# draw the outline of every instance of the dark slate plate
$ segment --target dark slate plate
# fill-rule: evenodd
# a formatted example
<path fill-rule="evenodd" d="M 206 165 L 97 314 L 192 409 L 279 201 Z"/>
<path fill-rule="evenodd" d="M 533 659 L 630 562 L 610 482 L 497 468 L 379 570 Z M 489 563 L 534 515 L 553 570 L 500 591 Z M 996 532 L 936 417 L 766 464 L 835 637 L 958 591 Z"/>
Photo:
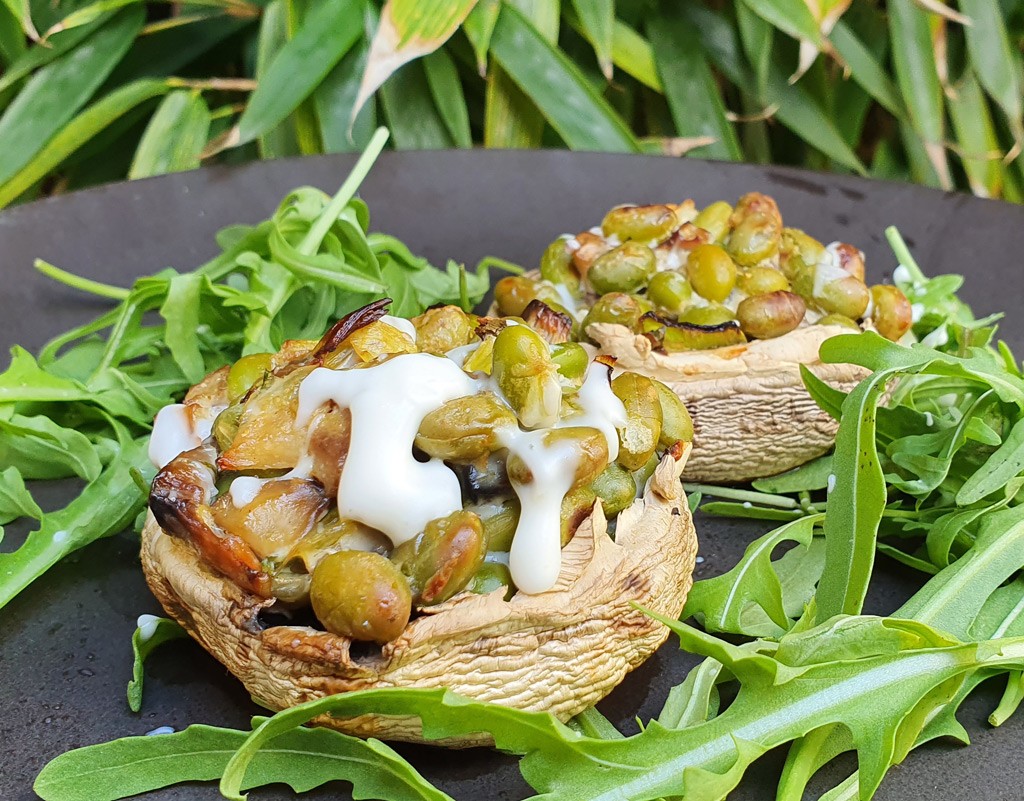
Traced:
<path fill-rule="evenodd" d="M 1024 345 L 1020 259 L 1024 249 L 1024 210 L 1003 204 L 907 186 L 755 166 L 561 152 L 497 152 L 385 153 L 363 187 L 376 229 L 393 233 L 438 264 L 449 256 L 472 264 L 487 253 L 532 266 L 544 246 L 558 234 L 591 226 L 615 203 L 695 199 L 700 204 L 758 189 L 777 197 L 786 221 L 822 239 L 854 242 L 867 252 L 869 276 L 878 282 L 896 265 L 883 239 L 884 226 L 898 224 L 927 273 L 958 272 L 968 275 L 963 295 L 979 313 L 1011 310 L 1002 333 L 1015 348 Z M 241 686 L 195 644 L 169 645 L 149 662 L 143 713 L 134 716 L 125 705 L 125 686 L 130 676 L 130 637 L 139 613 L 161 611 L 144 586 L 132 537 L 125 535 L 96 543 L 49 572 L 0 613 L 0 796 L 13 801 L 32 799 L 31 781 L 46 761 L 67 749 L 169 725 L 179 730 L 192 723 L 243 726 L 256 710 Z M 4 279 L 0 294 L 0 346 L 19 343 L 34 350 L 51 336 L 87 319 L 104 306 L 44 280 L 30 268 L 35 256 L 99 280 L 121 283 L 168 266 L 189 270 L 215 253 L 214 233 L 225 224 L 263 220 L 291 188 L 307 182 L 331 191 L 339 184 L 354 159 L 338 156 L 257 164 L 236 169 L 214 169 L 102 188 L 24 206 L 0 213 L 0 254 Z M 889 801 L 1008 800 L 1022 797 L 1024 715 L 995 731 L 984 723 L 1002 688 L 989 685 L 965 706 L 961 716 L 975 740 L 971 749 L 944 743 L 925 747 L 889 774 L 877 798 Z M 513 760 L 484 750 L 452 754 L 432 748 L 402 748 L 423 773 L 459 800 L 520 799 L 529 794 Z M 635 719 L 656 716 L 669 688 L 697 661 L 669 644 L 624 682 L 600 707 L 626 732 L 636 731 Z M 703 577 L 724 571 L 735 562 L 747 542 L 767 529 L 763 524 L 699 519 Z M 881 558 L 868 612 L 889 612 L 919 586 L 920 578 Z M 750 801 L 772 798 L 783 753 L 759 761 L 733 799 Z M 152 796 L 161 799 L 211 799 L 219 797 L 212 786 L 177 787 Z M 292 795 L 280 786 L 254 794 L 260 799 L 285 799 Z M 846 776 L 837 768 L 826 771 L 818 793 Z M 339 784 L 309 795 L 313 798 L 338 798 L 346 789 Z M 2 548 L 14 548 L 23 533 L 12 527 Z M 54 487 L 47 500 L 58 503 L 68 490 Z"/>

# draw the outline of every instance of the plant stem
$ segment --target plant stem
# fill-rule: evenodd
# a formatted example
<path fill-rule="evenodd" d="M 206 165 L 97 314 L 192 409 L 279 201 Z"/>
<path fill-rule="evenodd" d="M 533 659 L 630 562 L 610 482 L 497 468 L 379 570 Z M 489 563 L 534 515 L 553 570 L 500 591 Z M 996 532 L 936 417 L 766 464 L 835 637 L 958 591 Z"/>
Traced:
<path fill-rule="evenodd" d="M 44 275 L 58 282 L 75 289 L 95 295 L 121 301 L 129 296 L 130 290 L 106 284 L 72 274 L 41 259 L 36 259 L 33 266 Z"/>
<path fill-rule="evenodd" d="M 899 262 L 911 274 L 913 283 L 922 283 L 927 280 L 899 232 L 895 226 L 890 226 L 885 229 L 885 235 L 895 256 Z"/>
<path fill-rule="evenodd" d="M 326 235 L 364 179 L 382 150 L 390 135 L 386 128 L 380 127 L 376 131 L 357 162 L 341 187 L 314 223 L 296 249 L 304 255 L 314 255 Z"/>
<path fill-rule="evenodd" d="M 793 499 L 785 496 L 721 486 L 691 483 L 686 484 L 688 491 L 700 491 L 702 495 L 754 503 L 786 509 L 797 509 L 800 505 Z"/>

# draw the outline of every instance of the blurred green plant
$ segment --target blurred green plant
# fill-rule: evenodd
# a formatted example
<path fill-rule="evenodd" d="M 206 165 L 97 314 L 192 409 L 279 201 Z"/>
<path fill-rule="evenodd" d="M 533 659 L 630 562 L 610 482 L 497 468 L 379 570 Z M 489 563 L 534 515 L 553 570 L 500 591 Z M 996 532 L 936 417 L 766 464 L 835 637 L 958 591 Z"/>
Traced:
<path fill-rule="evenodd" d="M 936 0 L 738 0 L 385 0 L 198 0 L 186 3 L 136 0 L 0 0 L 0 205 L 105 181 L 191 169 L 201 164 L 362 149 L 378 122 L 387 122 L 397 149 L 468 147 L 567 147 L 571 149 L 658 153 L 795 165 L 916 182 L 1017 201 L 1024 199 L 1024 69 L 1024 0 L 958 0 L 955 7 Z"/>

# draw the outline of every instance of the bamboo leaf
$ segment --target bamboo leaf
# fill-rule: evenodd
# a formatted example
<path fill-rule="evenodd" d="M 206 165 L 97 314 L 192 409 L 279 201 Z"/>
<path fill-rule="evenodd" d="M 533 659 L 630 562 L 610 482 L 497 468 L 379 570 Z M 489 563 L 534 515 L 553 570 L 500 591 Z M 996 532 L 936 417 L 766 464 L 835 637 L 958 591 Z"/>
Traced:
<path fill-rule="evenodd" d="M 602 72 L 607 80 L 612 80 L 612 66 L 613 32 L 615 17 L 614 0 L 573 0 L 573 4 L 585 37 L 594 47 Z"/>
<path fill-rule="evenodd" d="M 924 150 L 935 171 L 939 186 L 950 188 L 952 183 L 944 147 L 944 115 L 943 94 L 935 64 L 931 34 L 927 13 L 916 6 L 912 0 L 893 0 L 888 4 L 890 32 L 896 78 L 909 113 L 909 117 L 914 129 L 921 138 Z"/>
<path fill-rule="evenodd" d="M 756 14 L 775 27 L 794 38 L 817 44 L 821 41 L 818 25 L 807 4 L 801 0 L 742 0 Z"/>
<path fill-rule="evenodd" d="M 129 84 L 114 91 L 92 105 L 76 117 L 46 144 L 25 167 L 0 187 L 0 208 L 9 204 L 34 184 L 60 165 L 62 161 L 122 116 L 146 101 L 164 94 L 171 89 L 165 80 L 146 79 Z"/>
<path fill-rule="evenodd" d="M 713 143 L 694 151 L 698 155 L 738 161 L 742 156 L 732 124 L 726 119 L 725 110 L 716 81 L 709 68 L 699 38 L 691 26 L 677 14 L 672 13 L 669 5 L 663 2 L 659 12 L 650 19 L 648 30 L 658 70 L 665 88 L 665 94 L 678 135 L 684 137 L 706 136 L 715 139 Z"/>
<path fill-rule="evenodd" d="M 767 76 L 772 56 L 773 26 L 752 11 L 747 3 L 741 2 L 736 5 L 736 19 L 742 45 L 748 60 L 753 67 L 756 80 L 755 94 L 763 96 L 767 87 Z"/>
<path fill-rule="evenodd" d="M 0 62 L 6 68 L 23 57 L 26 51 L 25 35 L 17 17 L 6 3 L 0 3 Z"/>
<path fill-rule="evenodd" d="M 537 148 L 541 146 L 546 121 L 540 110 L 499 65 L 495 64 L 489 73 L 485 100 L 484 143 L 486 147 L 507 148 Z M 506 0 L 503 6 L 511 5 L 518 9 L 541 36 L 553 44 L 557 43 L 560 19 L 560 0 Z M 493 29 L 490 35 L 493 39 Z"/>
<path fill-rule="evenodd" d="M 272 60 L 288 40 L 286 0 L 272 0 L 265 8 L 261 19 L 257 38 L 254 70 L 257 81 L 263 80 Z M 300 155 L 300 150 L 294 125 L 291 120 L 287 119 L 256 138 L 260 158 L 269 159 Z"/>
<path fill-rule="evenodd" d="M 464 95 L 457 71 L 452 59 L 445 50 L 440 49 L 424 57 L 423 64 L 427 81 L 433 101 L 452 140 L 457 147 L 469 149 L 472 145 L 469 118 Z"/>
<path fill-rule="evenodd" d="M 639 146 L 626 124 L 594 89 L 578 69 L 561 51 L 544 39 L 520 12 L 507 5 L 502 10 L 492 38 L 492 55 L 510 77 L 538 108 L 552 127 L 572 149 L 638 152 Z"/>
<path fill-rule="evenodd" d="M 0 184 L 8 181 L 27 165 L 93 95 L 131 45 L 143 25 L 143 11 L 139 6 L 120 12 L 71 51 L 39 70 L 28 82 L 0 119 Z"/>
<path fill-rule="evenodd" d="M 206 144 L 210 123 L 210 113 L 201 93 L 189 90 L 176 90 L 168 94 L 162 101 L 149 123 L 137 149 L 128 178 L 137 178 L 199 168 L 201 154 Z"/>
<path fill-rule="evenodd" d="M 462 23 L 473 8 L 477 0 L 435 0 L 425 3 L 414 0 L 387 0 L 371 46 L 369 58 L 356 101 L 357 112 L 366 101 L 398 68 L 416 58 L 433 52 L 446 42 Z"/>
<path fill-rule="evenodd" d="M 13 18 L 19 25 L 24 34 L 34 41 L 40 40 L 40 36 L 32 20 L 31 9 L 29 0 L 2 0 L 3 4 L 10 12 Z"/>
<path fill-rule="evenodd" d="M 1018 150 L 1024 138 L 1022 123 L 1024 86 L 1022 87 L 1019 57 L 1011 48 L 1001 6 L 997 0 L 960 0 L 959 7 L 971 19 L 971 25 L 964 27 L 964 33 L 971 65 L 980 84 L 993 98 L 1007 116 Z"/>
<path fill-rule="evenodd" d="M 375 103 L 365 104 L 353 121 L 352 116 L 360 82 L 369 54 L 369 37 L 358 41 L 317 87 L 313 95 L 324 152 L 346 152 L 363 150 L 377 126 Z M 367 23 L 373 22 L 367 13 Z"/>
<path fill-rule="evenodd" d="M 831 32 L 831 40 L 837 52 L 849 68 L 852 79 L 893 115 L 900 118 L 907 114 L 906 108 L 898 91 L 887 73 L 856 34 L 851 27 L 840 21 Z"/>
<path fill-rule="evenodd" d="M 660 93 L 664 90 L 654 61 L 653 53 L 648 42 L 631 28 L 617 19 L 613 28 L 612 51 L 614 64 L 648 87 Z"/>
<path fill-rule="evenodd" d="M 200 57 L 210 52 L 225 52 L 226 48 L 215 49 L 223 42 L 253 23 L 251 19 L 221 15 L 205 20 L 202 24 L 173 27 L 149 33 L 144 29 L 127 53 L 111 74 L 105 86 L 114 87 L 145 77 L 169 77 L 185 71 Z"/>
<path fill-rule="evenodd" d="M 271 130 L 280 123 L 307 98 L 358 39 L 362 31 L 362 9 L 359 0 L 322 0 L 312 6 L 295 35 L 280 50 L 270 63 L 238 124 L 237 136 L 228 142 L 230 147 L 244 144 Z"/>
<path fill-rule="evenodd" d="M 776 108 L 775 117 L 805 141 L 842 165 L 861 174 L 865 174 L 865 168 L 828 115 L 802 84 L 790 85 L 784 70 L 774 61 L 768 75 L 768 83 L 763 105 Z M 739 86 L 754 86 L 754 78 L 747 67 L 735 29 L 720 15 L 703 6 L 687 4 L 682 12 L 698 33 L 708 57 L 724 72 L 731 82 Z"/>
<path fill-rule="evenodd" d="M 68 32 L 55 35 L 46 42 L 36 44 L 7 66 L 0 78 L 0 92 L 6 91 L 34 71 L 51 63 L 59 58 L 76 46 L 103 24 L 106 20 L 100 19 L 89 25 L 80 27 Z"/>
<path fill-rule="evenodd" d="M 418 61 L 404 66 L 391 76 L 380 90 L 381 103 L 390 128 L 395 148 L 405 150 L 451 148 L 454 144 L 447 127 L 433 99 L 422 62 Z"/>
<path fill-rule="evenodd" d="M 463 23 L 463 30 L 470 42 L 476 58 L 477 67 L 481 77 L 485 77 L 487 73 L 487 57 L 493 32 L 501 7 L 501 0 L 479 0 L 476 4 Z"/>
<path fill-rule="evenodd" d="M 1001 151 L 988 105 L 977 80 L 969 71 L 956 85 L 955 94 L 947 99 L 951 119 L 958 144 L 958 153 L 968 178 L 971 191 L 980 197 L 999 197 L 1002 193 L 1005 170 L 1000 160 Z"/>

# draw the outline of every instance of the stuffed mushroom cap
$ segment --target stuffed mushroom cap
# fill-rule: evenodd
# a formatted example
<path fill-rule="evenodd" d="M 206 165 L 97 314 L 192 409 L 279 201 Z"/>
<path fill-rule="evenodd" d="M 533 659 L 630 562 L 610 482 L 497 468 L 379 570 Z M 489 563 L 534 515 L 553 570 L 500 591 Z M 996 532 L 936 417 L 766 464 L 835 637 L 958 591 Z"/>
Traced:
<path fill-rule="evenodd" d="M 549 343 L 525 327 L 473 322 L 462 312 L 439 310 L 417 328 L 384 320 L 380 302 L 340 320 L 319 343 L 288 343 L 278 354 L 248 357 L 203 379 L 155 428 L 152 452 L 165 461 L 153 482 L 140 556 L 148 584 L 168 613 L 242 681 L 256 700 L 276 710 L 340 692 L 383 687 L 445 687 L 472 698 L 570 718 L 602 698 L 665 640 L 669 629 L 637 607 L 674 617 L 681 612 L 691 581 L 697 542 L 680 478 L 690 450 L 689 417 L 673 394 L 645 379 L 610 382 L 608 362 L 587 363 L 583 348 Z M 422 737 L 417 719 L 366 715 L 349 721 L 325 717 L 319 723 L 362 736 L 417 741 Z M 431 479 L 441 473 L 442 485 L 471 505 L 455 513 L 435 509 L 402 540 L 393 530 L 418 505 L 437 506 Z M 503 538 L 483 525 L 480 493 L 493 508 L 513 489 L 518 497 L 515 531 Z M 493 556 L 508 565 L 509 579 L 492 591 L 474 579 Z M 395 578 L 395 595 L 374 596 L 381 574 Z M 600 480 L 612 471 L 624 492 L 610 493 Z M 462 747 L 489 742 L 482 734 L 446 743 Z M 318 608 L 319 592 L 341 600 Z M 354 386 L 365 388 L 346 400 L 337 393 Z M 496 459 L 501 480 L 485 479 Z M 489 372 L 457 365 L 485 361 Z"/>
<path fill-rule="evenodd" d="M 562 568 L 555 588 L 535 596 L 518 592 L 506 602 L 500 589 L 486 596 L 463 592 L 412 621 L 401 636 L 373 654 L 354 653 L 352 640 L 305 626 L 265 625 L 259 614 L 273 602 L 243 589 L 207 565 L 189 543 L 164 532 L 150 514 L 142 535 L 142 564 L 148 584 L 169 615 L 240 679 L 252 696 L 273 709 L 282 709 L 335 693 L 382 687 L 445 687 L 468 697 L 531 711 L 547 711 L 565 721 L 602 699 L 666 640 L 669 630 L 634 605 L 671 617 L 679 616 L 691 584 L 697 546 L 695 530 L 679 478 L 691 446 L 685 445 L 662 459 L 641 498 L 618 516 L 613 542 L 599 500 L 562 552 Z M 314 722 L 360 736 L 416 742 L 422 740 L 419 719 L 366 715 L 352 719 L 319 718 Z M 443 742 L 451 748 L 490 744 L 487 734 Z"/>

